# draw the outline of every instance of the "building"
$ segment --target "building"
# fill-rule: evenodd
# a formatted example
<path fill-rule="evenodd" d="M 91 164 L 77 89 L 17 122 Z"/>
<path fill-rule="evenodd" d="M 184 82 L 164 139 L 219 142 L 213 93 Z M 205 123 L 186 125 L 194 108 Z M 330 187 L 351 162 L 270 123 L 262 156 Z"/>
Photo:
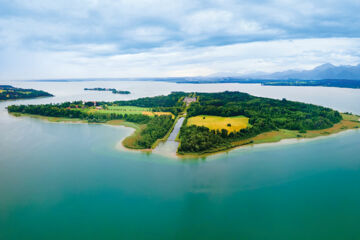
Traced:
<path fill-rule="evenodd" d="M 187 104 L 185 105 L 190 105 L 190 103 L 195 102 L 196 102 L 196 97 L 185 97 L 183 101 Z"/>

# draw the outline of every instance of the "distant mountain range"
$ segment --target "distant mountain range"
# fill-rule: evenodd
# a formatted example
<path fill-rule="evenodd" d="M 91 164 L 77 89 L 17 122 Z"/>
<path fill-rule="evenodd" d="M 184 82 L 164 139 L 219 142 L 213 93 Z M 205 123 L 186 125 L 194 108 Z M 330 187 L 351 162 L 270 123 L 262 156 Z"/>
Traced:
<path fill-rule="evenodd" d="M 51 82 L 55 81 L 60 82 L 94 81 L 156 81 L 182 83 L 204 84 L 219 83 L 229 83 L 252 84 L 260 84 L 266 86 L 307 86 L 351 88 L 360 89 L 360 64 L 353 66 L 345 65 L 339 66 L 335 66 L 329 63 L 327 63 L 310 70 L 290 70 L 282 72 L 269 73 L 259 72 L 251 74 L 242 75 L 234 73 L 225 72 L 213 74 L 208 76 L 186 77 L 151 78 L 118 78 L 84 79 L 59 79 L 37 80 L 32 81 Z"/>
<path fill-rule="evenodd" d="M 310 70 L 291 70 L 280 72 L 270 73 L 258 73 L 242 75 L 237 74 L 225 73 L 220 73 L 214 74 L 208 77 L 234 77 L 246 79 L 253 79 L 276 80 L 294 80 L 292 79 L 301 80 L 321 80 L 325 79 L 344 80 L 360 80 L 360 64 L 353 66 L 345 65 L 339 66 L 335 66 L 329 63 L 327 63 L 314 68 L 315 69 Z"/>

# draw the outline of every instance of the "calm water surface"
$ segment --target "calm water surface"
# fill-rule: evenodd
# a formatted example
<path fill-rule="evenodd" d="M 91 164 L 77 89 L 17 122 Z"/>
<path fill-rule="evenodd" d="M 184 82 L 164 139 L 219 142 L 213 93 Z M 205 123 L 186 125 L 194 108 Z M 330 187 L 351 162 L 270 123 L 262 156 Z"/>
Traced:
<path fill-rule="evenodd" d="M 119 150 L 116 146 L 120 140 L 133 131 L 127 128 L 92 124 L 74 124 L 52 123 L 30 118 L 16 118 L 7 114 L 5 107 L 10 104 L 32 104 L 81 100 L 115 100 L 167 94 L 173 91 L 197 91 L 214 92 L 226 90 L 239 90 L 259 96 L 297 100 L 331 107 L 343 111 L 349 111 L 360 114 L 360 90 L 331 88 L 267 87 L 255 85 L 228 84 L 202 85 L 144 82 L 95 82 L 55 83 L 17 82 L 13 86 L 43 89 L 55 94 L 55 98 L 0 102 L 0 240 L 29 239 L 278 239 L 359 239 L 360 197 L 360 131 L 349 131 L 330 137 L 296 143 L 244 148 L 202 159 L 182 160 L 157 154 L 149 154 Z M 83 92 L 83 87 L 113 87 L 134 92 L 128 96 L 116 95 L 105 92 Z"/>

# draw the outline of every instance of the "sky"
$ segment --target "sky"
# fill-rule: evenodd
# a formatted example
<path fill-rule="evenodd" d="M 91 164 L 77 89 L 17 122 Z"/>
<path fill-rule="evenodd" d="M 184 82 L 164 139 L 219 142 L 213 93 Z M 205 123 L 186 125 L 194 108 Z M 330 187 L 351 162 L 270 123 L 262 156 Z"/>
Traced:
<path fill-rule="evenodd" d="M 272 72 L 290 69 L 310 69 L 324 63 L 331 63 L 335 65 L 355 65 L 360 63 L 360 0 L 354 0 L 274 0 L 233 1 L 229 0 L 175 0 L 116 0 L 0 0 L 0 80 L 60 79 L 67 78 L 129 78 L 162 77 L 204 76 L 220 73 L 233 73 Z"/>

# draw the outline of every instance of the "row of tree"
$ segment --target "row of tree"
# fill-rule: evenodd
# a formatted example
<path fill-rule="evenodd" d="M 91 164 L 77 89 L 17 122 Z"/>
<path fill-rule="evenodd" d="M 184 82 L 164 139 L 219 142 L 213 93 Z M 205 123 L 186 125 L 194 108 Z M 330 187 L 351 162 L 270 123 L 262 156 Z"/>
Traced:
<path fill-rule="evenodd" d="M 8 106 L 8 111 L 13 112 L 29 114 L 45 116 L 52 117 L 57 117 L 74 118 L 86 120 L 90 122 L 105 122 L 111 120 L 122 119 L 131 122 L 144 124 L 149 122 L 152 119 L 149 116 L 141 114 L 128 114 L 106 113 L 96 113 L 84 111 L 78 108 L 70 108 L 74 103 L 64 103 L 60 104 L 55 104 L 33 105 L 14 105 Z"/>
<path fill-rule="evenodd" d="M 106 113 L 94 113 L 85 111 L 75 108 L 71 108 L 71 106 L 78 107 L 82 105 L 79 101 L 74 103 L 51 104 L 39 105 L 13 105 L 8 107 L 8 112 L 13 112 L 45 116 L 54 117 L 59 117 L 74 118 L 86 120 L 91 123 L 100 123 L 119 119 L 140 124 L 146 124 L 146 126 L 140 134 L 140 136 L 135 144 L 143 148 L 151 148 L 157 139 L 163 138 L 168 132 L 174 123 L 174 119 L 169 115 L 164 115 L 151 117 L 143 114 L 128 114 Z"/>
<path fill-rule="evenodd" d="M 160 116 L 156 116 L 151 119 L 147 124 L 146 128 L 140 133 L 140 137 L 137 141 L 137 145 L 143 148 L 151 148 L 151 147 L 156 141 L 157 140 L 162 138 L 168 133 L 174 122 L 174 119 L 170 116 L 166 115 L 162 115 Z"/>
<path fill-rule="evenodd" d="M 152 108 L 165 107 L 184 107 L 184 103 L 180 100 L 189 94 L 182 92 L 172 92 L 171 94 L 164 96 L 146 97 L 133 100 L 123 101 L 118 101 L 112 102 L 115 104 L 119 106 L 129 106 L 148 107 Z"/>

